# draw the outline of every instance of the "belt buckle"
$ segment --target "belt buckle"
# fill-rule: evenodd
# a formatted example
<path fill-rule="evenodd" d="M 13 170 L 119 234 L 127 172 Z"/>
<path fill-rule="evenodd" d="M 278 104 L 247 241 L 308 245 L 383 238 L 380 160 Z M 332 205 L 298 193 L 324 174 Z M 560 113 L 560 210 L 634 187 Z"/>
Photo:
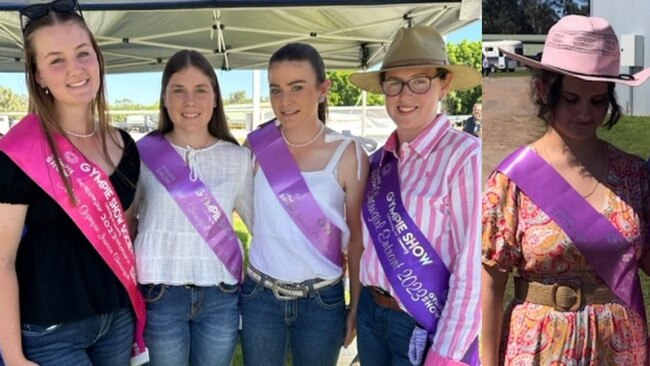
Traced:
<path fill-rule="evenodd" d="M 290 295 L 284 295 L 279 292 L 281 289 L 278 284 L 278 282 L 272 282 L 272 286 L 271 289 L 276 299 L 281 300 L 295 300 L 297 297 Z"/>
<path fill-rule="evenodd" d="M 551 299 L 552 307 L 559 311 L 576 311 L 581 308 L 583 304 L 582 287 L 582 282 L 578 280 L 570 280 L 559 283 L 554 283 L 551 292 Z M 573 304 L 558 304 L 558 291 L 568 297 L 569 296 L 573 297 Z M 571 294 L 566 294 L 566 291 L 571 291 Z"/>

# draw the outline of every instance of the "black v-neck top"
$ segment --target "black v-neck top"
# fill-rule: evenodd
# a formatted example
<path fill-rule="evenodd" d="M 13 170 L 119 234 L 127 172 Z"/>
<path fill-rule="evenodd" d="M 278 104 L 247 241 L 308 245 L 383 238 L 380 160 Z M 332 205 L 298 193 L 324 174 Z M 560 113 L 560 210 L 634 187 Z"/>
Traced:
<path fill-rule="evenodd" d="M 19 289 L 21 324 L 51 325 L 88 318 L 95 315 L 109 313 L 131 305 L 126 291 L 118 279 L 71 219 L 59 205 L 15 164 L 6 154 L 0 151 L 0 203 L 28 204 L 24 233 L 17 252 L 16 267 Z M 123 155 L 110 179 L 124 209 L 128 209 L 133 202 L 140 169 L 140 158 L 134 141 L 127 132 L 119 130 L 125 145 Z"/>

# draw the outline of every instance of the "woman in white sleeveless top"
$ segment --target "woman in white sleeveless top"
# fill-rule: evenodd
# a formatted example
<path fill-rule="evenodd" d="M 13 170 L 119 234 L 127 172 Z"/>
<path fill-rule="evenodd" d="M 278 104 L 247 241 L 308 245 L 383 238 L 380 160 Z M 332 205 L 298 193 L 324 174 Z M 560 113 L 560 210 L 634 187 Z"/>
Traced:
<path fill-rule="evenodd" d="M 254 227 L 247 274 L 242 290 L 242 314 L 243 318 L 242 341 L 245 364 L 249 366 L 276 366 L 285 365 L 289 349 L 293 365 L 332 366 L 336 364 L 341 346 L 350 344 L 355 336 L 356 306 L 359 293 L 358 270 L 361 247 L 360 207 L 368 168 L 367 157 L 353 141 L 324 126 L 327 94 L 330 84 L 326 79 L 323 62 L 317 51 L 307 44 L 294 43 L 284 46 L 274 54 L 269 63 L 270 100 L 277 120 L 273 122 L 277 127 L 289 154 L 274 161 L 279 167 L 296 164 L 301 176 L 324 216 L 341 231 L 341 243 L 336 243 L 338 252 L 347 253 L 351 287 L 350 308 L 346 315 L 343 278 L 345 267 L 330 261 L 316 248 L 318 244 L 303 234 L 274 192 L 257 155 L 254 179 Z"/>

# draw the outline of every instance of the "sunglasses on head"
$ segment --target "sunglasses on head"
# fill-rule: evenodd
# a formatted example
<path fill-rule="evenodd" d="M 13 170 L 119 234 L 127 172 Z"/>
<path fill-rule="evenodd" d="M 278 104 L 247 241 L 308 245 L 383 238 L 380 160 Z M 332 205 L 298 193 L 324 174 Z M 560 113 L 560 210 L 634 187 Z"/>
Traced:
<path fill-rule="evenodd" d="M 77 0 L 56 0 L 51 2 L 31 5 L 20 10 L 21 27 L 23 34 L 25 34 L 25 30 L 31 21 L 46 16 L 52 11 L 59 13 L 75 13 L 83 18 L 83 16 Z"/>

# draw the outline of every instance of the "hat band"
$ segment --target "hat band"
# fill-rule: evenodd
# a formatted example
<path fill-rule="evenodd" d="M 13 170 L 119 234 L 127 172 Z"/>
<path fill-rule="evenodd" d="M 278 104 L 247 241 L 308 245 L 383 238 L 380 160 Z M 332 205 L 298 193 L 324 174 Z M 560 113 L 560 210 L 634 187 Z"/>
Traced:
<path fill-rule="evenodd" d="M 407 60 L 397 61 L 385 63 L 382 65 L 381 70 L 393 68 L 409 66 L 410 67 L 424 66 L 433 65 L 443 65 L 441 66 L 448 65 L 447 60 L 435 59 L 409 59 Z"/>
<path fill-rule="evenodd" d="M 563 71 L 569 74 L 588 77 L 592 77 L 608 79 L 617 80 L 635 80 L 634 76 L 630 74 L 608 75 L 595 74 L 583 73 L 562 68 L 548 64 L 547 65 Z M 541 64 L 544 65 L 546 64 Z"/>

